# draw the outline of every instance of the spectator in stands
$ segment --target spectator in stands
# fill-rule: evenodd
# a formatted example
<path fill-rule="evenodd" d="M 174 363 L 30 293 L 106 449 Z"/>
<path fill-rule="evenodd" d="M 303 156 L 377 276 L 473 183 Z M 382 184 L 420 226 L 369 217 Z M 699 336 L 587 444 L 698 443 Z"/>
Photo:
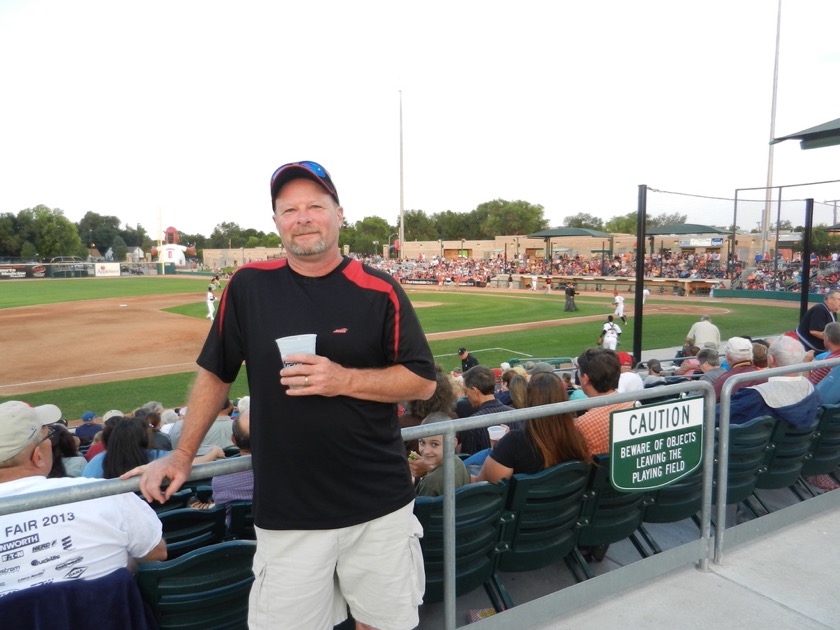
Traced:
<path fill-rule="evenodd" d="M 494 483 L 520 473 L 534 474 L 563 462 L 573 460 L 589 461 L 589 453 L 585 439 L 575 425 L 574 413 L 562 413 L 529 420 L 522 430 L 510 431 L 501 438 L 493 448 L 476 477 L 476 481 L 489 481 Z M 538 373 L 532 377 L 528 384 L 527 407 L 533 407 L 564 402 L 569 398 L 561 378 L 552 373 Z"/>
<path fill-rule="evenodd" d="M 643 384 L 645 388 L 654 386 L 660 384 L 665 383 L 665 379 L 662 373 L 662 369 L 661 362 L 657 359 L 650 359 L 647 363 L 648 374 L 643 381 Z"/>
<path fill-rule="evenodd" d="M 832 359 L 840 357 L 840 323 L 836 322 L 831 322 L 825 326 L 823 340 L 827 351 L 830 353 L 822 359 Z M 809 372 L 808 379 L 812 384 L 817 385 L 821 380 L 827 376 L 831 369 L 827 367 L 817 367 Z"/>
<path fill-rule="evenodd" d="M 409 465 L 413 477 L 419 480 L 415 488 L 417 496 L 441 496 L 444 492 L 443 462 L 444 458 L 443 443 L 443 434 L 419 438 L 418 453 L 410 453 L 409 458 Z M 455 487 L 457 488 L 470 483 L 470 475 L 464 462 L 460 458 L 454 457 L 455 473 Z M 439 411 L 429 414 L 420 424 L 425 425 L 453 419 L 447 414 Z"/>
<path fill-rule="evenodd" d="M 713 384 L 715 391 L 717 402 L 720 402 L 721 391 L 725 382 L 730 378 L 738 374 L 753 372 L 758 371 L 752 362 L 752 354 L 753 350 L 751 341 L 743 337 L 732 337 L 728 341 L 725 347 L 725 357 L 730 369 L 720 376 Z M 765 382 L 767 380 L 759 377 L 755 381 L 751 381 L 740 383 L 733 388 L 732 394 L 744 387 Z"/>
<path fill-rule="evenodd" d="M 588 397 L 593 398 L 617 393 L 621 367 L 616 353 L 602 349 L 589 349 L 579 356 L 577 360 L 581 386 Z M 576 419 L 576 425 L 586 441 L 590 456 L 609 453 L 609 445 L 610 412 L 625 409 L 632 406 L 633 402 L 624 402 L 592 408 Z"/>
<path fill-rule="evenodd" d="M 697 355 L 701 349 L 697 346 L 692 344 L 684 348 L 684 358 L 675 373 L 675 375 L 683 376 L 684 375 L 691 375 L 697 373 L 699 370 L 699 363 Z"/>
<path fill-rule="evenodd" d="M 498 400 L 503 404 L 511 406 L 511 395 L 509 386 L 510 380 L 518 373 L 509 367 L 503 371 L 500 380 L 500 388 L 495 395 Z"/>
<path fill-rule="evenodd" d="M 151 448 L 166 451 L 172 450 L 172 445 L 169 436 L 161 431 L 161 415 L 156 411 L 152 411 L 147 414 L 145 419 L 152 431 L 152 439 Z"/>
<path fill-rule="evenodd" d="M 191 502 L 190 507 L 201 509 L 207 509 L 216 505 L 222 505 L 226 507 L 226 523 L 229 529 L 231 522 L 231 509 L 230 504 L 235 501 L 253 501 L 254 478 L 253 469 L 233 473 L 214 476 L 211 483 L 212 491 L 212 500 L 204 503 L 196 502 Z M 234 420 L 232 427 L 232 443 L 240 449 L 240 456 L 250 456 L 250 411 L 241 412 Z"/>
<path fill-rule="evenodd" d="M 53 446 L 53 465 L 49 477 L 79 477 L 87 462 L 85 458 L 78 453 L 80 439 L 59 423 L 49 426 L 54 430 L 50 439 Z"/>
<path fill-rule="evenodd" d="M 720 365 L 719 356 L 717 351 L 709 348 L 704 348 L 698 353 L 697 358 L 699 364 L 698 367 L 703 374 L 697 379 L 713 383 L 719 377 L 726 372 Z"/>
<path fill-rule="evenodd" d="M 230 414 L 233 408 L 232 404 L 229 398 L 225 398 L 221 408 L 216 419 L 205 435 L 198 452 L 199 456 L 210 452 L 212 446 L 217 446 L 222 450 L 231 444 L 232 428 L 232 421 Z M 169 435 L 173 449 L 177 448 L 183 428 L 184 422 L 184 418 L 178 420 L 170 431 Z"/>
<path fill-rule="evenodd" d="M 769 365 L 768 351 L 769 347 L 767 344 L 757 341 L 753 341 L 752 345 L 753 349 L 753 364 L 758 370 L 767 369 Z"/>
<path fill-rule="evenodd" d="M 95 421 L 98 417 L 96 413 L 92 411 L 87 411 L 82 416 L 82 424 L 75 428 L 75 435 L 79 437 L 82 446 L 87 445 L 91 443 L 94 435 L 103 429 L 103 425 Z"/>
<path fill-rule="evenodd" d="M 479 365 L 479 361 L 472 355 L 468 352 L 466 348 L 462 347 L 458 349 L 458 356 L 461 361 L 461 371 L 463 375 L 470 369 L 475 366 Z"/>
<path fill-rule="evenodd" d="M 14 572 L 14 579 L 0 580 L 0 595 L 37 585 L 45 580 L 60 582 L 79 578 L 80 571 L 57 570 L 70 560 L 83 558 L 84 579 L 99 578 L 128 565 L 131 558 L 141 561 L 166 560 L 166 548 L 158 515 L 133 492 L 0 516 L 0 548 L 16 549 L 23 537 L 44 543 L 36 545 L 29 543 L 25 557 L 14 563 L 7 558 L 1 566 Z M 30 406 L 17 400 L 0 404 L 0 498 L 9 498 L 29 493 L 75 487 L 91 481 L 77 478 L 46 478 L 52 467 L 53 452 L 50 435 L 61 414 L 55 405 Z M 65 545 L 50 545 L 51 540 L 73 542 Z M 51 573 L 44 577 L 45 565 Z M 23 533 L 21 523 L 28 523 Z"/>
<path fill-rule="evenodd" d="M 150 448 L 151 440 L 151 430 L 144 419 L 133 417 L 115 418 L 108 419 L 114 421 L 110 430 L 103 435 L 106 450 L 90 460 L 82 471 L 82 476 L 109 479 L 114 478 L 166 455 L 169 452 Z M 212 461 L 225 458 L 221 447 L 213 446 L 209 453 L 194 459 L 194 464 Z"/>
<path fill-rule="evenodd" d="M 718 327 L 712 323 L 709 315 L 702 315 L 699 322 L 694 323 L 687 334 L 687 339 L 691 344 L 700 348 L 710 348 L 717 351 L 720 345 L 720 333 Z"/>
<path fill-rule="evenodd" d="M 161 415 L 161 422 L 160 431 L 168 436 L 175 423 L 178 421 L 179 417 L 178 413 L 173 409 L 166 409 Z M 171 439 L 170 441 L 170 448 L 171 446 Z"/>
<path fill-rule="evenodd" d="M 425 400 L 414 400 L 406 402 L 406 412 L 399 417 L 400 427 L 405 428 L 419 426 L 425 418 L 434 412 L 443 412 L 451 418 L 456 417 L 454 412 L 457 395 L 451 379 L 444 373 L 442 366 L 435 364 L 435 376 L 436 384 L 435 391 L 431 397 Z M 413 451 L 417 451 L 418 444 L 416 439 L 405 442 L 407 454 Z"/>
<path fill-rule="evenodd" d="M 490 369 L 480 365 L 476 365 L 464 374 L 464 381 L 466 389 L 466 395 L 474 411 L 470 417 L 478 416 L 514 409 L 501 403 L 494 397 L 495 387 L 495 377 Z M 486 429 L 482 427 L 461 432 L 458 435 L 460 449 L 459 452 L 473 454 L 490 447 L 489 435 Z"/>
<path fill-rule="evenodd" d="M 103 430 L 97 434 L 85 454 L 86 460 L 89 462 L 97 455 L 105 451 L 106 445 L 105 437 L 112 429 L 117 420 L 123 417 L 123 413 L 118 410 L 110 410 L 103 415 Z"/>
<path fill-rule="evenodd" d="M 623 393 L 644 390 L 644 384 L 641 378 L 633 369 L 633 356 L 626 352 L 618 352 L 617 354 L 620 364 L 620 376 L 618 386 L 618 392 Z"/>
<path fill-rule="evenodd" d="M 836 321 L 836 314 L 840 308 L 840 290 L 832 289 L 826 293 L 823 303 L 811 307 L 803 317 L 796 331 L 798 337 L 805 347 L 816 352 L 822 352 L 826 349 L 824 343 L 824 330 L 826 325 Z"/>
<path fill-rule="evenodd" d="M 141 407 L 146 410 L 150 413 L 155 413 L 162 414 L 165 409 L 162 403 L 157 401 L 149 401 Z"/>
<path fill-rule="evenodd" d="M 509 384 L 510 396 L 510 406 L 516 409 L 521 409 L 527 406 L 527 390 L 528 380 L 527 376 L 519 373 L 516 373 L 511 379 Z"/>
<path fill-rule="evenodd" d="M 817 411 L 821 401 L 812 384 L 798 372 L 782 376 L 772 377 L 763 383 L 742 388 L 732 396 L 730 407 L 730 424 L 741 424 L 760 416 L 768 415 L 785 421 L 797 428 L 807 428 L 815 422 Z M 800 342 L 788 336 L 781 336 L 770 345 L 768 352 L 769 368 L 790 366 L 802 363 L 806 352 Z"/>
<path fill-rule="evenodd" d="M 529 379 L 535 375 L 539 373 L 554 373 L 554 369 L 552 365 L 546 362 L 539 361 L 535 363 L 533 368 L 527 371 L 527 378 Z"/>

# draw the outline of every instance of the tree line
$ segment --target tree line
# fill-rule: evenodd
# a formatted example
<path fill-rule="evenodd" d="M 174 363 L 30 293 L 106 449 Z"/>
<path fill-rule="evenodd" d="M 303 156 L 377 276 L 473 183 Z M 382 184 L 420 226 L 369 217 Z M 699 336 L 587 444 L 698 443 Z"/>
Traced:
<path fill-rule="evenodd" d="M 85 258 L 93 248 L 104 254 L 110 247 L 116 260 L 124 260 L 126 251 L 139 247 L 146 253 L 155 243 L 142 225 L 123 224 L 118 217 L 89 212 L 76 224 L 66 218 L 62 210 L 39 205 L 19 212 L 0 214 L 0 258 L 11 259 L 17 258 L 47 260 L 56 256 L 77 256 Z M 403 217 L 406 241 L 489 240 L 498 235 L 526 235 L 549 228 L 543 206 L 520 200 L 514 201 L 496 199 L 481 204 L 469 212 L 444 211 L 430 215 L 421 210 L 406 210 Z M 222 222 L 215 226 L 210 235 L 179 233 L 181 244 L 197 247 L 199 259 L 203 249 L 278 247 L 281 240 L 276 233 L 241 227 L 237 222 Z M 341 229 L 339 244 L 358 254 L 379 254 L 385 246 L 393 247 L 398 238 L 399 216 L 394 217 L 394 224 L 379 216 L 369 216 L 351 224 L 346 221 Z M 637 212 L 631 212 L 605 220 L 587 213 L 579 213 L 565 217 L 563 226 L 594 229 L 612 233 L 636 233 Z M 822 256 L 840 250 L 840 237 L 828 232 L 825 226 L 814 227 L 812 239 L 814 252 Z M 647 228 L 686 222 L 686 215 L 677 213 L 647 217 Z M 780 229 L 791 229 L 789 225 L 780 225 Z"/>

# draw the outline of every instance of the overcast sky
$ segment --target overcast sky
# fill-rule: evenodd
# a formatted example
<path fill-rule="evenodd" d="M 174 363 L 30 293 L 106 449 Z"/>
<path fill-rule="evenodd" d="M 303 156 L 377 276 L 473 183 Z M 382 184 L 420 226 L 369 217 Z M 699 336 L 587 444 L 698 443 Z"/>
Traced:
<path fill-rule="evenodd" d="M 466 212 L 491 199 L 522 200 L 542 205 L 552 227 L 580 211 L 606 218 L 636 210 L 638 184 L 669 191 L 731 198 L 735 189 L 762 186 L 766 183 L 777 6 L 772 0 L 546 2 L 480 0 L 265 2 L 62 0 L 0 0 L 0 212 L 13 212 L 40 204 L 62 209 L 75 222 L 88 211 L 115 216 L 157 237 L 159 208 L 163 226 L 208 235 L 220 221 L 271 231 L 268 179 L 279 164 L 306 159 L 319 161 L 330 170 L 350 223 L 374 214 L 396 224 L 400 205 L 399 94 L 402 90 L 405 209 Z M 787 0 L 783 5 L 776 136 L 786 135 L 840 117 L 840 3 L 836 0 Z M 802 152 L 797 141 L 786 141 L 775 148 L 774 185 L 840 179 L 840 146 Z M 731 224 L 731 203 L 705 204 L 677 196 L 661 196 L 648 206 L 651 213 L 687 211 L 689 222 Z M 807 191 L 818 200 L 840 199 L 840 183 Z"/>

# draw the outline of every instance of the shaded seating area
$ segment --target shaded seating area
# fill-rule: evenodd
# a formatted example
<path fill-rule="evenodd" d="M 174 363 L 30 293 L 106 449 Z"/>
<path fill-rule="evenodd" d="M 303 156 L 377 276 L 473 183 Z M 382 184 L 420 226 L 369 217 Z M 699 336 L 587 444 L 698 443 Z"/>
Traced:
<path fill-rule="evenodd" d="M 506 483 L 495 484 L 481 482 L 459 487 L 455 492 L 456 593 L 460 595 L 471 591 L 483 585 L 494 609 L 498 611 L 504 608 L 493 582 L 498 554 L 502 552 L 501 538 L 508 488 Z M 414 512 L 425 532 L 421 540 L 426 577 L 425 602 L 438 602 L 443 600 L 444 573 L 443 556 L 443 537 L 444 531 L 443 497 L 417 497 Z"/>
<path fill-rule="evenodd" d="M 158 514 L 163 526 L 163 536 L 167 544 L 167 552 L 170 559 L 175 558 L 197 549 L 223 541 L 226 534 L 226 528 L 225 519 L 226 511 L 224 506 L 218 505 L 208 509 L 197 509 L 187 508 L 168 511 Z"/>
<path fill-rule="evenodd" d="M 812 443 L 802 465 L 801 474 L 798 485 L 790 486 L 800 499 L 805 499 L 804 495 L 796 492 L 795 487 L 803 488 L 809 496 L 816 496 L 806 477 L 818 475 L 828 475 L 835 481 L 840 483 L 840 477 L 838 477 L 838 466 L 840 466 L 840 405 L 822 405 L 817 426 L 812 435 Z"/>
<path fill-rule="evenodd" d="M 647 553 L 634 533 L 641 524 L 645 508 L 646 492 L 622 493 L 613 489 L 609 476 L 609 457 L 604 455 L 597 455 L 595 461 L 590 481 L 583 495 L 579 520 L 578 547 L 573 550 L 573 556 L 586 578 L 592 578 L 593 574 L 586 558 L 580 548 L 589 548 L 589 555 L 598 560 L 602 559 L 606 546 L 628 538 L 642 557 Z"/>
<path fill-rule="evenodd" d="M 137 583 L 144 599 L 152 610 L 155 620 L 161 629 L 200 630 L 247 628 L 248 600 L 251 585 L 254 579 L 252 566 L 256 543 L 252 541 L 229 541 L 203 547 L 192 551 L 178 558 L 161 562 L 150 562 L 138 564 Z"/>
<path fill-rule="evenodd" d="M 502 536 L 503 551 L 498 558 L 497 568 L 501 573 L 531 571 L 564 560 L 577 579 L 571 556 L 577 544 L 581 502 L 590 477 L 591 465 L 580 461 L 571 461 L 562 463 L 534 475 L 516 474 L 511 478 L 507 506 L 508 511 Z M 514 605 L 505 587 L 501 575 L 495 577 L 499 593 L 508 609 Z"/>

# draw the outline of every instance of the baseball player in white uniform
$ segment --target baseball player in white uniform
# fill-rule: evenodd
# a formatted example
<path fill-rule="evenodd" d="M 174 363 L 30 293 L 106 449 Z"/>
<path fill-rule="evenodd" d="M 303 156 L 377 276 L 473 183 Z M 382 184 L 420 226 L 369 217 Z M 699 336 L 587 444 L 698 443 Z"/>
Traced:
<path fill-rule="evenodd" d="M 624 296 L 619 295 L 618 291 L 614 291 L 614 300 L 613 304 L 615 307 L 614 316 L 621 319 L 626 326 L 626 318 L 624 315 Z"/>
<path fill-rule="evenodd" d="M 602 336 L 603 340 L 602 345 L 603 348 L 615 351 L 617 349 L 618 341 L 618 337 L 623 333 L 619 325 L 613 322 L 613 316 L 608 316 L 608 321 L 602 326 Z"/>
<path fill-rule="evenodd" d="M 215 297 L 213 293 L 213 286 L 209 285 L 206 297 L 206 302 L 208 310 L 207 318 L 214 321 L 215 311 Z"/>

